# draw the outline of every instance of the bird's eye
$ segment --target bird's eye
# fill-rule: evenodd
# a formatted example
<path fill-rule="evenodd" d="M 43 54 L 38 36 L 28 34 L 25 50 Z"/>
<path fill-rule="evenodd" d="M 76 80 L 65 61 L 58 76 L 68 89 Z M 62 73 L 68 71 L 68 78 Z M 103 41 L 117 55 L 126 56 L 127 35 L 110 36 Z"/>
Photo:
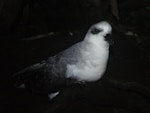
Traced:
<path fill-rule="evenodd" d="M 92 34 L 97 34 L 101 32 L 103 30 L 101 29 L 93 28 L 91 31 Z"/>

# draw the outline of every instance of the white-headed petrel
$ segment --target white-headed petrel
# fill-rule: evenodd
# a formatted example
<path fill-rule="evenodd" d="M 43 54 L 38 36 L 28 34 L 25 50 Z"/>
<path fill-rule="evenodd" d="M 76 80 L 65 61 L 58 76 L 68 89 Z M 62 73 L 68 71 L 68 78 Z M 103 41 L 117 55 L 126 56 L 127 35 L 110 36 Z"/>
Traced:
<path fill-rule="evenodd" d="M 75 44 L 69 48 L 58 54 L 54 56 L 48 58 L 48 59 L 41 62 L 28 67 L 21 71 L 13 75 L 16 80 L 16 84 L 15 82 L 16 87 L 18 85 L 25 84 L 26 88 L 30 89 L 32 91 L 40 93 L 45 93 L 49 94 L 49 97 L 52 98 L 58 94 L 59 90 L 68 85 L 75 83 L 89 82 L 93 82 L 99 80 L 105 72 L 109 55 L 110 37 L 109 39 L 108 35 L 111 34 L 112 29 L 111 25 L 107 22 L 106 21 L 102 21 L 90 27 L 90 28 L 82 41 Z"/>

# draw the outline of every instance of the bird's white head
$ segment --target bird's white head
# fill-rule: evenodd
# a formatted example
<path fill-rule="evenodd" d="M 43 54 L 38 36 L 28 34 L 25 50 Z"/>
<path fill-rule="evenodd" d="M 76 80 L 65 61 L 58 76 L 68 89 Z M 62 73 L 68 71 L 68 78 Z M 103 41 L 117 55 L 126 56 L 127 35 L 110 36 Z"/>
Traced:
<path fill-rule="evenodd" d="M 97 35 L 106 36 L 107 34 L 111 34 L 112 30 L 112 29 L 111 25 L 107 22 L 105 21 L 101 21 L 103 22 L 100 22 L 96 24 L 93 25 L 89 30 L 90 33 L 93 34 Z"/>
<path fill-rule="evenodd" d="M 101 40 L 106 41 L 109 43 L 110 43 L 111 39 L 110 34 L 111 36 L 112 29 L 111 25 L 106 21 L 102 21 L 100 22 L 95 24 L 91 26 L 86 35 L 85 40 L 88 39 L 86 40 L 91 40 L 92 37 L 92 41 L 94 37 L 97 38 L 101 38 Z"/>

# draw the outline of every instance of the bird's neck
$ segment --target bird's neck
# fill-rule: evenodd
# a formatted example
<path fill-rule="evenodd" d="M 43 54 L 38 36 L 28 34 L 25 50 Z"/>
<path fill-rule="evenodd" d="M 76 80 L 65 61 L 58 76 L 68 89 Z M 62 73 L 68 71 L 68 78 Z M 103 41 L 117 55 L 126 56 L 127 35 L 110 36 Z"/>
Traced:
<path fill-rule="evenodd" d="M 92 49 L 97 49 L 101 50 L 101 49 L 105 51 L 108 51 L 109 47 L 109 45 L 107 41 L 106 42 L 102 36 L 96 37 L 98 36 L 93 36 L 87 35 L 84 40 L 83 42 L 84 42 L 86 46 L 87 44 L 88 49 L 92 48 L 90 49 L 94 48 Z"/>

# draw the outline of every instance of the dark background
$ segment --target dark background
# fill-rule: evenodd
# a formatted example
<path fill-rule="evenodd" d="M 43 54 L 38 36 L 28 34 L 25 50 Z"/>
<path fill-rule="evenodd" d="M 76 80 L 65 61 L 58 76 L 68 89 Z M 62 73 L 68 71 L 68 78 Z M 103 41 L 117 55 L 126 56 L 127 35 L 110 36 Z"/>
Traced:
<path fill-rule="evenodd" d="M 150 113 L 150 81 L 150 37 L 149 33 L 150 27 L 150 1 L 148 0 L 106 0 L 9 0 L 0 0 L 0 60 L 1 64 L 0 73 L 0 113 L 34 113 L 41 112 L 39 113 L 63 112 L 67 113 L 72 112 L 91 113 L 89 112 L 98 113 Z M 113 36 L 115 43 L 112 48 L 107 70 L 102 80 L 85 86 L 79 85 L 74 85 L 64 89 L 58 97 L 52 101 L 49 101 L 47 96 L 35 94 L 24 89 L 13 88 L 10 78 L 12 74 L 22 69 L 27 66 L 31 65 L 57 53 L 82 40 L 89 27 L 93 24 L 102 20 L 106 20 L 110 22 L 113 28 Z"/>

